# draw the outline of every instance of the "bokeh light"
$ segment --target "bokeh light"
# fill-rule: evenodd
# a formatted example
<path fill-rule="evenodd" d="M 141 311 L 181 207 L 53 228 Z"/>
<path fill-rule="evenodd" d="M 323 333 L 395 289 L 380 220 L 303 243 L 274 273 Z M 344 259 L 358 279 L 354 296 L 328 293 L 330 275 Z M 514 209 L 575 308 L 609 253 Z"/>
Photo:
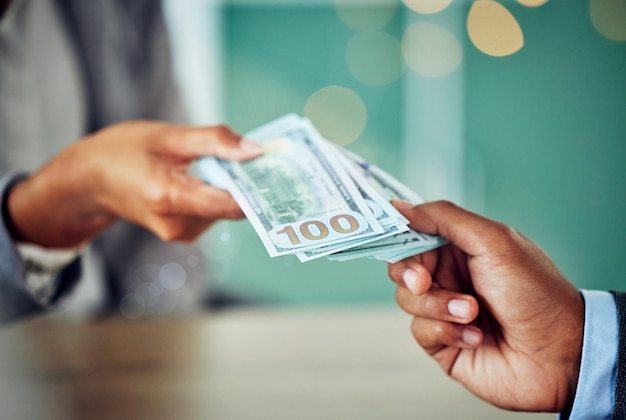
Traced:
<path fill-rule="evenodd" d="M 203 249 L 206 253 L 206 257 L 211 261 L 215 263 L 230 263 L 237 255 L 241 249 L 241 242 L 240 235 L 233 229 L 231 224 L 227 222 L 221 222 L 214 225 L 203 238 L 204 245 Z"/>
<path fill-rule="evenodd" d="M 600 34 L 609 39 L 615 41 L 626 41 L 626 0 L 590 0 L 590 9 L 591 21 Z"/>
<path fill-rule="evenodd" d="M 172 262 L 164 265 L 160 270 L 159 275 L 159 279 L 161 284 L 165 289 L 174 290 L 180 289 L 185 283 L 187 279 L 187 273 L 184 267 L 177 263 Z"/>
<path fill-rule="evenodd" d="M 149 283 L 152 282 L 158 282 L 159 278 L 159 274 L 161 267 L 156 264 L 142 264 L 133 271 L 132 278 L 132 282 L 135 286 L 145 282 Z"/>
<path fill-rule="evenodd" d="M 354 76 L 363 83 L 370 86 L 385 86 L 397 80 L 402 74 L 404 70 L 404 63 L 402 57 L 401 43 L 397 38 L 389 34 L 378 31 L 357 32 L 349 41 L 346 50 L 346 60 L 348 67 Z"/>
<path fill-rule="evenodd" d="M 194 268 L 198 266 L 200 262 L 198 256 L 192 254 L 187 257 L 187 264 L 190 268 Z"/>
<path fill-rule="evenodd" d="M 538 7 L 548 2 L 548 0 L 517 0 L 519 3 L 525 6 L 530 7 Z"/>
<path fill-rule="evenodd" d="M 136 289 L 136 294 L 142 298 L 143 304 L 147 307 L 154 307 L 159 301 L 162 290 L 160 283 L 150 282 L 144 282 L 139 285 Z"/>
<path fill-rule="evenodd" d="M 335 5 L 339 18 L 350 28 L 360 31 L 376 30 L 387 26 L 392 19 L 396 12 L 398 4 L 397 0 L 335 0 Z"/>
<path fill-rule="evenodd" d="M 432 14 L 437 13 L 448 7 L 452 0 L 402 0 L 405 5 L 414 12 L 422 14 Z"/>
<path fill-rule="evenodd" d="M 503 5 L 491 0 L 477 0 L 473 4 L 469 12 L 467 22 L 468 33 L 471 40 L 478 49 L 486 54 L 499 57 L 506 56 L 513 54 L 523 47 L 524 42 L 522 30 L 514 16 Z"/>
<path fill-rule="evenodd" d="M 356 140 L 364 130 L 367 120 L 367 109 L 359 95 L 352 90 L 341 86 L 329 86 L 319 90 L 312 95 L 307 102 L 304 109 L 304 116 L 309 118 L 323 137 L 339 145 L 346 145 Z"/>
<path fill-rule="evenodd" d="M 133 272 L 132 279 L 133 286 L 120 301 L 119 309 L 124 317 L 131 319 L 157 314 L 167 314 L 179 309 L 180 297 L 179 292 L 186 289 L 192 292 L 195 288 L 186 286 L 189 279 L 187 271 L 183 265 L 171 261 L 162 266 L 155 264 L 142 264 Z M 198 256 L 190 255 L 186 262 L 191 266 L 197 266 L 200 262 Z"/>
<path fill-rule="evenodd" d="M 403 54 L 407 64 L 410 68 L 420 75 L 426 77 L 439 77 L 447 75 L 454 71 L 460 64 L 462 60 L 462 49 L 460 44 L 456 37 L 448 30 L 436 24 L 427 22 L 418 22 L 410 25 L 406 30 L 404 34 L 402 45 Z"/>
<path fill-rule="evenodd" d="M 129 293 L 124 296 L 121 300 L 119 306 L 120 311 L 122 315 L 129 319 L 135 319 L 140 317 L 144 314 L 145 308 L 145 304 L 141 296 L 134 293 Z"/>
<path fill-rule="evenodd" d="M 158 307 L 156 309 L 157 314 L 169 314 L 175 312 L 177 309 L 179 301 L 179 290 L 164 289 L 162 294 L 161 294 Z"/>

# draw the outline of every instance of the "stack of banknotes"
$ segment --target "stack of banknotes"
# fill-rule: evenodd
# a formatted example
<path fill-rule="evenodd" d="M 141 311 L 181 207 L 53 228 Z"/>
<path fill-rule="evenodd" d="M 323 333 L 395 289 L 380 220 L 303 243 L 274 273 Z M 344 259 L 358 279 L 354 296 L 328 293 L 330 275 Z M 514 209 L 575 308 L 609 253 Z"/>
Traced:
<path fill-rule="evenodd" d="M 407 220 L 390 204 L 390 200 L 403 200 L 418 204 L 425 200 L 386 172 L 346 149 L 338 147 L 322 137 L 309 120 L 291 113 L 245 135 L 246 139 L 259 142 L 264 147 L 264 156 L 245 162 L 228 161 L 210 157 L 201 159 L 198 163 L 200 175 L 207 182 L 230 192 L 251 223 L 271 257 L 294 254 L 303 262 L 322 257 L 332 260 L 343 261 L 364 257 L 393 262 L 436 248 L 446 243 L 442 238 L 418 232 L 409 228 Z"/>

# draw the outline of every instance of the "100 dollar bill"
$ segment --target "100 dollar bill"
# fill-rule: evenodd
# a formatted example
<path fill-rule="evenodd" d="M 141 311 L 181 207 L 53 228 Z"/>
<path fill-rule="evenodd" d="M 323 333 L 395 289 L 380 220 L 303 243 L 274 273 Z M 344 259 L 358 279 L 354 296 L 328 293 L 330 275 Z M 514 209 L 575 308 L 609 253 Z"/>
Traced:
<path fill-rule="evenodd" d="M 257 141 L 265 147 L 265 155 L 247 162 L 226 161 L 212 157 L 200 159 L 197 166 L 205 180 L 228 190 L 238 203 L 252 224 L 271 257 L 318 249 L 325 245 L 349 242 L 378 235 L 384 231 L 333 151 L 310 124 L 294 115 L 289 115 L 247 134 L 246 138 Z"/>

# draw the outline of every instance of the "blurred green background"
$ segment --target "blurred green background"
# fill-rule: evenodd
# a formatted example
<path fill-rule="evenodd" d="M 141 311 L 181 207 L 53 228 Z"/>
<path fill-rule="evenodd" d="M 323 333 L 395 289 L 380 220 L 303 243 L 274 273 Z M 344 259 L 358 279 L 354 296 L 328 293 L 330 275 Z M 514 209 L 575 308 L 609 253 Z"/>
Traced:
<path fill-rule="evenodd" d="M 330 86 L 330 94 L 350 89 L 365 105 L 368 115 L 363 122 L 346 108 L 346 129 L 364 126 L 361 134 L 345 146 L 389 171 L 429 199 L 449 199 L 478 212 L 511 225 L 540 244 L 573 283 L 582 288 L 625 288 L 618 266 L 626 252 L 626 225 L 621 218 L 626 212 L 626 68 L 626 0 L 552 0 L 533 8 L 514 0 L 497 2 L 494 23 L 479 9 L 492 2 L 454 1 L 436 13 L 418 13 L 416 2 L 387 0 L 222 1 L 197 9 L 196 22 L 214 25 L 209 32 L 198 31 L 196 38 L 208 37 L 214 90 L 199 88 L 190 69 L 205 53 L 202 42 L 189 43 L 172 17 L 174 47 L 181 60 L 192 58 L 188 65 L 179 63 L 179 71 L 191 113 L 200 116 L 205 109 L 192 96 L 212 96 L 218 118 L 243 133 L 291 111 L 305 116 L 317 92 Z M 212 264 L 213 290 L 242 299 L 277 304 L 352 304 L 393 302 L 394 288 L 382 263 L 365 259 L 341 263 L 321 259 L 303 264 L 292 256 L 270 259 L 248 222 L 220 222 L 202 239 Z M 505 42 L 503 33 L 513 36 L 505 56 L 494 56 L 480 29 L 491 28 L 496 48 Z M 520 29 L 524 46 L 514 45 Z M 323 133 L 333 141 L 335 133 Z"/>

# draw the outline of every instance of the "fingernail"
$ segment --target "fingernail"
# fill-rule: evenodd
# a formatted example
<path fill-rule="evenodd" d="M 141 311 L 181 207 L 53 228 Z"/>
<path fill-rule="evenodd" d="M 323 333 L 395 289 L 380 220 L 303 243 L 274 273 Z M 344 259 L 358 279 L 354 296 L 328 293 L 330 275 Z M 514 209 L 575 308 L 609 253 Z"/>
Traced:
<path fill-rule="evenodd" d="M 479 344 L 481 335 L 479 331 L 478 331 L 473 327 L 467 327 L 463 330 L 462 335 L 462 340 L 467 344 L 473 347 L 477 346 Z"/>
<path fill-rule="evenodd" d="M 470 306 L 469 302 L 467 300 L 459 299 L 453 299 L 448 302 L 447 308 L 449 313 L 453 316 L 460 318 L 466 318 L 469 312 Z"/>
<path fill-rule="evenodd" d="M 403 276 L 403 280 L 405 284 L 410 291 L 415 294 L 416 292 L 416 286 L 418 275 L 417 271 L 411 269 L 407 269 L 404 273 Z"/>
<path fill-rule="evenodd" d="M 259 155 L 263 154 L 263 147 L 258 143 L 252 141 L 246 140 L 242 140 L 240 143 L 239 148 L 247 155 Z"/>
<path fill-rule="evenodd" d="M 397 209 L 402 210 L 406 210 L 410 209 L 416 205 L 414 204 L 406 201 L 400 200 L 393 200 L 393 204 Z"/>

